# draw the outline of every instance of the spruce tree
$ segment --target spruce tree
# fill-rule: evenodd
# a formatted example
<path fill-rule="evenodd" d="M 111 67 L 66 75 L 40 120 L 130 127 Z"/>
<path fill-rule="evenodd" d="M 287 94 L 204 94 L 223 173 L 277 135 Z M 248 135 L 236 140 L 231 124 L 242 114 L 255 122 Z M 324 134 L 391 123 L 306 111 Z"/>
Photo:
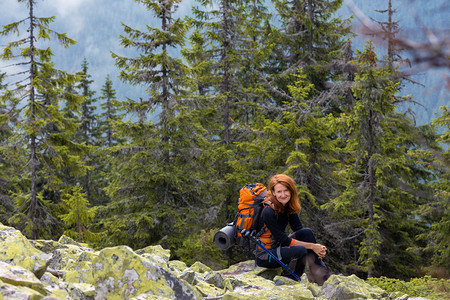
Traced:
<path fill-rule="evenodd" d="M 422 135 L 422 141 L 432 139 L 436 142 L 431 141 L 427 143 L 425 149 L 420 149 L 415 153 L 422 161 L 421 165 L 429 168 L 434 176 L 427 184 L 430 196 L 413 213 L 419 217 L 423 222 L 426 230 L 417 234 L 417 239 L 423 243 L 411 248 L 411 251 L 419 252 L 423 258 L 421 262 L 428 274 L 439 276 L 448 276 L 448 271 L 450 267 L 450 251 L 449 247 L 450 243 L 449 200 L 449 152 L 448 147 L 450 134 L 449 130 L 450 124 L 450 115 L 448 106 L 442 106 L 440 109 L 441 115 L 434 120 L 430 126 L 424 125 L 425 128 L 429 127 L 438 129 L 440 130 L 425 130 Z M 436 134 L 437 131 L 442 133 Z"/>
<path fill-rule="evenodd" d="M 102 109 L 102 113 L 100 115 L 99 127 L 99 131 L 103 133 L 101 146 L 104 147 L 110 148 L 118 144 L 122 140 L 118 140 L 115 136 L 115 131 L 114 127 L 115 123 L 122 120 L 122 115 L 119 113 L 120 107 L 119 108 L 120 103 L 116 97 L 116 91 L 113 87 L 113 83 L 108 73 L 105 82 L 101 89 L 101 95 L 100 99 L 104 101 L 100 105 Z"/>
<path fill-rule="evenodd" d="M 360 254 L 354 258 L 350 251 L 344 256 L 350 258 L 347 264 L 353 272 L 363 272 L 369 277 L 381 275 L 406 276 L 414 272 L 414 264 L 419 258 L 407 250 L 414 242 L 414 230 L 422 230 L 420 223 L 411 215 L 411 211 L 425 199 L 418 192 L 431 177 L 429 170 L 416 171 L 420 162 L 414 153 L 417 146 L 417 130 L 410 119 L 404 114 L 396 113 L 396 96 L 399 90 L 399 82 L 392 79 L 392 71 L 387 67 L 377 67 L 378 61 L 373 45 L 369 42 L 363 52 L 358 53 L 358 62 L 360 69 L 355 76 L 355 84 L 352 90 L 356 101 L 353 110 L 340 114 L 344 127 L 340 130 L 346 139 L 346 146 L 343 153 L 344 163 L 340 175 L 345 178 L 347 187 L 343 193 L 324 205 L 337 221 L 333 229 L 339 237 L 339 226 L 343 233 L 337 248 L 343 248 L 344 243 L 352 248 L 359 242 L 359 247 L 353 248 Z"/>
<path fill-rule="evenodd" d="M 239 102 L 242 91 L 242 86 L 237 77 L 237 73 L 243 61 L 240 57 L 243 53 L 243 35 L 242 30 L 245 7 L 242 1 L 228 0 L 210 1 L 198 1 L 202 6 L 193 8 L 193 12 L 196 19 L 193 22 L 195 26 L 193 36 L 197 46 L 202 45 L 198 49 L 203 51 L 202 56 L 202 65 L 209 68 L 207 73 L 196 73 L 203 76 L 194 78 L 202 83 L 203 89 L 209 91 L 208 105 L 216 107 L 217 118 L 221 123 L 215 134 L 220 137 L 222 143 L 229 145 L 233 140 L 231 131 L 233 106 Z"/>
<path fill-rule="evenodd" d="M 72 165 L 79 168 L 78 157 L 70 154 L 69 149 L 75 146 L 68 137 L 73 131 L 73 123 L 62 114 L 61 107 L 67 85 L 74 85 L 78 77 L 56 69 L 51 61 L 52 52 L 50 48 L 37 48 L 40 41 L 50 40 L 53 35 L 65 48 L 76 42 L 63 34 L 57 33 L 49 28 L 49 24 L 54 21 L 54 17 L 37 17 L 34 12 L 36 1 L 20 1 L 26 3 L 28 16 L 24 19 L 4 26 L 0 34 L 5 36 L 17 33 L 20 38 L 7 44 L 3 49 L 0 59 L 7 60 L 13 60 L 14 65 L 27 68 L 21 72 L 24 76 L 23 80 L 17 81 L 15 89 L 10 91 L 20 102 L 19 113 L 14 121 L 15 133 L 8 141 L 12 149 L 20 149 L 9 157 L 18 162 L 26 156 L 26 161 L 22 166 L 20 189 L 14 195 L 16 207 L 16 214 L 9 219 L 11 224 L 22 230 L 31 238 L 55 236 L 60 230 L 57 219 L 52 211 L 53 201 L 57 200 L 62 183 L 57 175 L 60 168 L 64 165 Z M 19 30 L 25 25 L 26 34 L 21 36 Z M 70 104 L 76 107 L 76 100 Z M 14 106 L 14 100 L 8 104 Z"/>
<path fill-rule="evenodd" d="M 10 194 L 13 189 L 13 178 L 15 173 L 14 162 L 10 159 L 8 142 L 12 135 L 14 134 L 12 124 L 13 126 L 13 121 L 17 116 L 16 106 L 20 100 L 16 99 L 11 101 L 13 96 L 12 92 L 7 90 L 7 85 L 2 83 L 6 76 L 5 72 L 0 74 L 0 153 L 0 222 L 4 224 L 8 224 L 8 220 L 14 212 L 14 204 L 11 199 Z M 11 103 L 16 103 L 11 106 L 7 105 Z"/>
<path fill-rule="evenodd" d="M 62 203 L 63 201 L 62 210 L 63 212 L 59 216 L 69 229 L 65 230 L 64 234 L 80 242 L 97 241 L 101 234 L 97 234 L 90 231 L 88 227 L 92 222 L 96 214 L 97 207 L 91 208 L 89 202 L 86 198 L 86 194 L 82 192 L 82 186 L 76 186 L 67 190 L 62 196 Z"/>
<path fill-rule="evenodd" d="M 395 42 L 396 37 L 400 31 L 399 21 L 393 19 L 394 15 L 398 10 L 392 8 L 392 0 L 388 0 L 388 8 L 384 10 L 377 10 L 375 11 L 383 14 L 387 14 L 388 18 L 387 21 L 380 21 L 372 19 L 373 20 L 380 25 L 382 38 L 387 42 L 387 64 L 390 69 L 393 70 L 395 65 L 401 58 L 399 54 L 401 50 Z"/>
<path fill-rule="evenodd" d="M 333 233 L 324 228 L 334 221 L 320 207 L 341 192 L 344 184 L 338 172 L 341 165 L 340 158 L 344 142 L 337 132 L 336 118 L 340 112 L 352 104 L 352 98 L 348 86 L 354 68 L 348 68 L 351 57 L 351 42 L 346 39 L 349 32 L 348 21 L 339 19 L 335 14 L 342 4 L 342 1 L 272 1 L 276 10 L 279 22 L 267 27 L 267 37 L 264 41 L 264 46 L 261 52 L 265 56 L 256 71 L 260 75 L 259 80 L 264 83 L 270 100 L 262 129 L 261 138 L 268 142 L 261 141 L 265 159 L 271 173 L 276 172 L 290 173 L 298 184 L 303 207 L 302 220 L 314 230 L 324 244 L 332 245 L 334 241 Z"/>
<path fill-rule="evenodd" d="M 78 139 L 86 143 L 86 145 L 96 145 L 98 142 L 98 138 L 96 130 L 97 125 L 95 113 L 96 108 L 95 104 L 96 100 L 94 97 L 95 93 L 90 87 L 93 82 L 92 77 L 89 73 L 89 65 L 85 57 L 81 65 L 81 71 L 77 73 L 81 78 L 80 82 L 74 87 L 78 90 L 78 94 L 83 97 L 83 101 L 81 107 L 81 113 L 80 120 L 79 133 L 77 136 Z M 90 193 L 86 190 L 87 194 Z"/>
<path fill-rule="evenodd" d="M 207 130 L 208 139 L 214 144 L 214 148 L 204 150 L 212 151 L 218 160 L 212 162 L 216 171 L 213 175 L 222 185 L 221 194 L 224 199 L 221 214 L 228 222 L 235 214 L 236 195 L 244 183 L 252 181 L 266 182 L 268 165 L 264 164 L 264 157 L 255 138 L 263 125 L 261 117 L 265 112 L 260 104 L 266 103 L 265 91 L 261 86 L 258 74 L 254 71 L 264 58 L 266 48 L 261 47 L 265 36 L 269 15 L 263 1 L 235 1 L 231 0 L 219 1 L 198 1 L 199 7 L 193 7 L 193 16 L 190 20 L 194 27 L 190 36 L 191 48 L 185 48 L 183 53 L 192 71 L 192 78 L 198 83 L 192 93 L 202 118 L 201 122 Z"/>
<path fill-rule="evenodd" d="M 121 104 L 116 97 L 116 91 L 113 87 L 113 83 L 108 74 L 101 89 L 101 96 L 99 97 L 101 112 L 97 119 L 98 119 L 98 126 L 95 128 L 98 133 L 98 137 L 96 150 L 91 154 L 91 158 L 94 168 L 91 172 L 91 181 L 93 184 L 92 196 L 90 200 L 92 205 L 106 205 L 111 199 L 106 195 L 105 188 L 107 187 L 109 178 L 112 173 L 112 160 L 114 159 L 111 155 L 111 150 L 116 146 L 124 142 L 126 138 L 118 136 L 116 125 L 122 121 L 123 116 L 121 112 Z"/>
<path fill-rule="evenodd" d="M 188 70 L 181 59 L 171 56 L 172 51 L 179 51 L 184 42 L 187 26 L 183 20 L 173 17 L 179 1 L 137 1 L 145 6 L 160 22 L 160 28 L 148 27 L 143 31 L 124 25 L 126 36 L 122 36 L 122 46 L 137 50 L 141 53 L 133 59 L 112 54 L 118 67 L 122 69 L 120 76 L 125 82 L 146 87 L 147 98 L 138 100 L 128 99 L 121 104 L 127 116 L 123 120 L 116 122 L 115 129 L 118 137 L 122 138 L 125 142 L 112 147 L 112 175 L 106 191 L 112 200 L 102 212 L 108 217 L 100 220 L 99 227 L 109 230 L 108 238 L 104 243 L 125 243 L 133 247 L 141 247 L 153 243 L 159 243 L 171 248 L 180 245 L 182 238 L 194 230 L 198 230 L 208 222 L 204 217 L 217 199 L 207 194 L 216 185 L 208 175 L 215 173 L 210 171 L 211 161 L 203 151 L 208 142 L 204 137 L 205 132 L 199 121 L 199 115 L 185 91 L 190 82 L 187 75 Z"/>
<path fill-rule="evenodd" d="M 80 108 L 79 125 L 77 132 L 75 136 L 75 141 L 79 143 L 84 143 L 88 150 L 88 152 L 83 157 L 86 166 L 87 166 L 85 174 L 80 179 L 82 182 L 87 199 L 92 202 L 94 198 L 92 194 L 95 189 L 92 185 L 91 173 L 95 170 L 95 162 L 92 161 L 92 153 L 94 152 L 98 142 L 96 117 L 94 114 L 96 108 L 94 104 L 95 100 L 94 96 L 95 92 L 91 90 L 90 86 L 94 81 L 90 79 L 91 77 L 88 71 L 89 67 L 85 57 L 81 65 L 81 71 L 77 73 L 81 78 L 80 82 L 74 87 L 78 92 L 77 94 L 81 96 L 83 100 Z"/>
<path fill-rule="evenodd" d="M 273 47 L 272 56 L 267 65 L 265 75 L 268 86 L 272 91 L 275 99 L 279 105 L 284 101 L 292 101 L 287 86 L 293 84 L 293 79 L 291 75 L 297 73 L 298 68 L 303 68 L 303 72 L 308 76 L 308 80 L 314 84 L 316 90 L 323 91 L 327 89 L 327 83 L 343 70 L 335 69 L 337 65 L 334 61 L 340 61 L 340 54 L 345 42 L 344 37 L 348 35 L 350 30 L 348 20 L 342 20 L 334 15 L 342 5 L 342 0 L 322 0 L 318 1 L 308 0 L 289 1 L 283 0 L 272 0 L 279 16 L 281 24 L 270 32 L 270 40 Z"/>

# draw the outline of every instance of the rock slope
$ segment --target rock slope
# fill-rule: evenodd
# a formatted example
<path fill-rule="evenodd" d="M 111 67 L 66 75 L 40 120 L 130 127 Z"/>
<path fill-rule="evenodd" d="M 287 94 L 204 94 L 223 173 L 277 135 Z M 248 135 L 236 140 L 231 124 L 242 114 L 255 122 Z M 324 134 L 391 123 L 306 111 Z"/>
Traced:
<path fill-rule="evenodd" d="M 280 276 L 281 269 L 268 269 L 255 267 L 253 260 L 242 262 L 224 270 L 214 271 L 199 261 L 189 267 L 183 262 L 170 260 L 170 251 L 158 246 L 151 246 L 135 251 L 126 246 L 118 246 L 95 251 L 63 235 L 58 241 L 44 240 L 28 240 L 18 230 L 0 224 L 0 300 L 5 299 L 129 299 L 253 299 L 408 299 L 407 295 L 389 295 L 382 289 L 372 286 L 355 276 L 343 276 L 333 275 L 322 287 L 309 283 L 304 275 L 300 283 Z"/>

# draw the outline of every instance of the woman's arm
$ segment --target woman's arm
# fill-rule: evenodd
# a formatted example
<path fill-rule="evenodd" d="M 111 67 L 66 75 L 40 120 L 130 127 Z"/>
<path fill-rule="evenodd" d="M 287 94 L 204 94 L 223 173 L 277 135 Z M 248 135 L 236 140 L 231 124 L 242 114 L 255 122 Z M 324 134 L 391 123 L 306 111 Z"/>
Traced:
<path fill-rule="evenodd" d="M 303 228 L 303 226 L 302 224 L 298 213 L 292 213 L 294 214 L 289 214 L 289 223 L 291 228 L 293 232 L 295 232 Z"/>

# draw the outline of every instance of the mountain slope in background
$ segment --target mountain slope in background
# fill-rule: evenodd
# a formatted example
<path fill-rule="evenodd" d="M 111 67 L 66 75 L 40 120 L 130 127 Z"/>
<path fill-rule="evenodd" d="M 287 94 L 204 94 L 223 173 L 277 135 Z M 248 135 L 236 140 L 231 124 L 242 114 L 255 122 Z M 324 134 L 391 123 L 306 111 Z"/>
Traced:
<path fill-rule="evenodd" d="M 68 49 L 64 49 L 53 43 L 49 44 L 55 55 L 54 60 L 56 67 L 74 73 L 80 70 L 83 59 L 87 59 L 90 73 L 94 82 L 91 87 L 98 95 L 108 73 L 111 77 L 119 99 L 145 97 L 145 87 L 139 86 L 133 87 L 123 83 L 117 78 L 119 71 L 114 65 L 114 61 L 111 57 L 111 51 L 119 55 L 132 56 L 133 52 L 120 46 L 120 35 L 124 33 L 121 22 L 132 27 L 144 30 L 146 25 L 153 27 L 158 27 L 158 20 L 142 6 L 131 0 L 98 0 L 94 1 L 84 0 L 53 0 L 51 1 L 38 1 L 36 15 L 44 17 L 55 16 L 55 21 L 50 27 L 56 31 L 67 33 L 69 37 L 77 41 L 77 44 Z M 450 22 L 448 16 L 448 5 L 445 0 L 428 1 L 410 0 L 393 0 L 393 8 L 397 9 L 394 20 L 400 20 L 402 38 L 420 42 L 426 39 L 425 30 L 429 29 L 436 33 L 439 38 L 444 38 L 450 31 Z M 423 85 L 413 84 L 406 84 L 402 91 L 402 95 L 412 95 L 414 100 L 422 105 L 405 105 L 404 109 L 411 108 L 415 113 L 417 124 L 421 125 L 431 121 L 441 105 L 449 105 L 444 79 L 449 77 L 449 70 L 443 69 L 420 70 L 412 79 Z M 365 15 L 380 21 L 385 21 L 388 15 L 375 12 L 387 8 L 387 0 L 368 1 L 362 0 L 345 1 L 340 13 L 344 19 L 355 13 L 349 7 L 354 4 Z M 19 3 L 15 0 L 2 0 L 2 9 L 0 13 L 0 26 L 26 18 L 26 10 L 23 3 Z M 198 5 L 194 0 L 184 0 L 179 6 L 177 14 L 181 17 L 190 13 L 192 5 Z M 364 42 L 371 37 L 360 35 L 354 41 L 354 48 L 362 49 Z M 6 64 L 0 61 L 0 72 L 14 73 L 14 68 L 5 68 Z M 382 44 L 377 43 L 377 54 L 382 57 L 386 52 Z M 359 18 L 353 18 L 356 33 L 360 24 Z M 416 67 L 404 71 L 418 72 Z M 1 37 L 0 46 L 5 44 L 5 38 Z M 407 58 L 408 53 L 403 53 L 403 58 Z"/>
<path fill-rule="evenodd" d="M 393 21 L 399 21 L 400 30 L 398 38 L 418 43 L 424 43 L 434 37 L 438 39 L 448 39 L 450 32 L 449 3 L 444 0 L 427 1 L 419 0 L 392 0 L 392 7 L 396 12 L 393 17 Z M 413 100 L 420 104 L 405 104 L 399 108 L 404 110 L 411 109 L 414 113 L 415 120 L 418 125 L 426 124 L 436 117 L 440 106 L 445 105 L 449 105 L 448 89 L 445 85 L 445 80 L 449 78 L 449 70 L 444 68 L 429 68 L 425 65 L 412 65 L 412 67 L 406 65 L 400 69 L 408 73 L 414 74 L 411 78 L 415 83 L 405 83 L 401 93 L 403 96 L 411 95 Z M 355 13 L 351 6 L 355 6 L 358 9 L 367 17 L 377 21 L 387 21 L 388 15 L 377 11 L 388 9 L 388 0 L 371 1 L 359 0 L 346 0 L 341 10 L 343 16 L 348 16 Z M 354 48 L 362 49 L 365 41 L 371 37 L 360 34 L 354 42 Z M 386 43 L 375 42 L 377 49 L 377 54 L 381 57 L 387 53 Z M 361 22 L 356 16 L 353 22 L 354 28 L 354 32 L 361 32 Z M 412 59 L 410 53 L 403 51 L 401 55 L 403 59 Z M 429 36 L 430 31 L 436 36 Z M 450 50 L 446 48 L 447 54 Z"/>

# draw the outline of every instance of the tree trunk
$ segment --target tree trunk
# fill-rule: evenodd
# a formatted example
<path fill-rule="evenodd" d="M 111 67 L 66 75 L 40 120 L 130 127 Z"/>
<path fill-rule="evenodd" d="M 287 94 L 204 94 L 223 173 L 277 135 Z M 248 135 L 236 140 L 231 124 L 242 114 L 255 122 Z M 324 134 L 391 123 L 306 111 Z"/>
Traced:
<path fill-rule="evenodd" d="M 32 223 L 35 224 L 38 217 L 37 212 L 38 208 L 37 189 L 37 167 L 38 163 L 37 156 L 37 147 L 36 136 L 33 132 L 30 135 L 30 147 L 31 153 L 30 157 L 31 175 L 31 185 L 30 206 L 29 215 L 31 219 Z M 30 122 L 34 127 L 35 117 L 35 91 L 34 84 L 35 74 L 34 39 L 35 41 L 34 32 L 34 24 L 33 1 L 29 1 L 29 10 L 30 26 L 29 30 L 30 46 L 30 93 L 29 97 L 30 111 Z M 33 224 L 32 234 L 32 239 L 38 239 L 37 229 Z"/>

